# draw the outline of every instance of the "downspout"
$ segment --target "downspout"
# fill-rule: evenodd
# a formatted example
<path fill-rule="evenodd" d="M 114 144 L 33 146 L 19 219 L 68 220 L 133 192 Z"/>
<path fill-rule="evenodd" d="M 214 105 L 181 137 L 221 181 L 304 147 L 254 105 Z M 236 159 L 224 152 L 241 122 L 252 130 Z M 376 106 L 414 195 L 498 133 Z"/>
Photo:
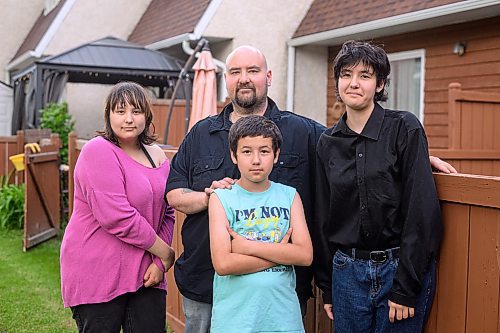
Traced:
<path fill-rule="evenodd" d="M 287 78 L 287 91 L 286 106 L 286 110 L 293 112 L 294 106 L 294 98 L 295 66 L 295 51 L 296 51 L 294 46 L 288 46 L 288 55 Z"/>

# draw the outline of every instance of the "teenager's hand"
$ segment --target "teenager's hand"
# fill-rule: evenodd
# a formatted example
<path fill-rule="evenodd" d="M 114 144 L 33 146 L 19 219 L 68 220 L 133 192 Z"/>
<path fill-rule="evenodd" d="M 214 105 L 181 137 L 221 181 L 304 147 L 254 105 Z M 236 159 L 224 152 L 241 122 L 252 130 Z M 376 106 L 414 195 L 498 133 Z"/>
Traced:
<path fill-rule="evenodd" d="M 226 227 L 228 232 L 232 239 L 231 242 L 231 252 L 234 253 L 249 255 L 251 254 L 248 249 L 251 245 L 251 241 L 242 236 L 236 232 L 228 225 Z M 285 244 L 289 242 L 293 229 L 290 227 L 287 232 L 283 237 L 280 243 Z"/>
<path fill-rule="evenodd" d="M 430 162 L 432 168 L 438 171 L 448 174 L 453 173 L 457 173 L 457 170 L 450 164 L 444 161 L 437 157 L 433 156 L 429 156 Z"/>
<path fill-rule="evenodd" d="M 409 318 L 414 317 L 414 309 L 413 307 L 409 307 L 395 303 L 389 300 L 388 302 L 389 306 L 389 321 L 394 324 L 394 320 L 401 320 Z"/>
<path fill-rule="evenodd" d="M 286 233 L 283 237 L 281 241 L 280 242 L 280 243 L 285 244 L 289 242 L 290 240 L 293 229 L 292 227 L 289 227 L 288 231 Z"/>
<path fill-rule="evenodd" d="M 324 309 L 327 315 L 330 320 L 333 320 L 333 317 L 332 304 L 324 304 Z"/>
<path fill-rule="evenodd" d="M 232 253 L 245 254 L 249 254 L 245 251 L 247 246 L 250 241 L 236 232 L 228 225 L 227 224 L 226 228 L 228 232 L 232 239 L 231 242 L 231 251 Z"/>
<path fill-rule="evenodd" d="M 154 263 L 151 263 L 146 271 L 146 272 L 143 278 L 143 282 L 145 287 L 150 287 L 155 285 L 161 282 L 164 278 L 164 274 L 162 270 Z"/>

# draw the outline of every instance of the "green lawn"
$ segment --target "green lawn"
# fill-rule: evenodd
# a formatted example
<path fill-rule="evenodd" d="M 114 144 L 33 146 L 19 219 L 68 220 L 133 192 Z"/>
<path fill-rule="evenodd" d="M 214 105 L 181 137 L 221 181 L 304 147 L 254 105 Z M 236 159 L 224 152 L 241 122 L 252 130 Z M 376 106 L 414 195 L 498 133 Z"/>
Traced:
<path fill-rule="evenodd" d="M 22 240 L 23 234 L 21 230 L 7 230 L 0 228 L 0 333 L 37 333 L 78 332 L 76 325 L 71 316 L 71 311 L 63 307 L 60 289 L 59 256 L 61 239 L 54 239 L 46 242 L 24 253 L 22 249 Z M 169 326 L 167 332 L 172 332 Z"/>
<path fill-rule="evenodd" d="M 63 308 L 60 291 L 59 258 L 60 239 L 53 239 L 32 249 L 25 254 L 22 250 L 22 231 L 12 231 L 0 229 L 0 333 L 43 332 L 77 332 L 76 326 L 71 316 L 71 310 Z"/>

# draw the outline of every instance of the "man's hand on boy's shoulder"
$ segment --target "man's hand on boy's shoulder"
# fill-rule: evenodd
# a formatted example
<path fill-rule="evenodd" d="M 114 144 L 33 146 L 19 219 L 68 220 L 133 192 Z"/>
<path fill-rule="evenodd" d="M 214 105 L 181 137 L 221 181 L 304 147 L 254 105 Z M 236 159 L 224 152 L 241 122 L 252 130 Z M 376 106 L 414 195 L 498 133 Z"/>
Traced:
<path fill-rule="evenodd" d="M 236 180 L 228 177 L 226 177 L 220 180 L 213 181 L 210 187 L 204 189 L 206 195 L 209 196 L 217 189 L 222 188 L 231 189 L 232 185 L 236 184 Z"/>

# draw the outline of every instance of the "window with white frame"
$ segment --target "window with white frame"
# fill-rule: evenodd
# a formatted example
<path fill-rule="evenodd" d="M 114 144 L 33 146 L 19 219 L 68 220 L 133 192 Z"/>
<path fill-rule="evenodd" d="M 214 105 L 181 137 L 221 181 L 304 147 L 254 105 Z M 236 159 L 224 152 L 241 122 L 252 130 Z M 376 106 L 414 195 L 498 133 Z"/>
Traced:
<path fill-rule="evenodd" d="M 391 109 L 409 111 L 415 114 L 423 124 L 424 79 L 425 57 L 425 49 L 416 50 L 387 54 L 391 65 L 391 72 L 389 76 L 390 84 L 386 89 L 388 93 L 388 100 L 382 104 L 387 108 Z"/>

